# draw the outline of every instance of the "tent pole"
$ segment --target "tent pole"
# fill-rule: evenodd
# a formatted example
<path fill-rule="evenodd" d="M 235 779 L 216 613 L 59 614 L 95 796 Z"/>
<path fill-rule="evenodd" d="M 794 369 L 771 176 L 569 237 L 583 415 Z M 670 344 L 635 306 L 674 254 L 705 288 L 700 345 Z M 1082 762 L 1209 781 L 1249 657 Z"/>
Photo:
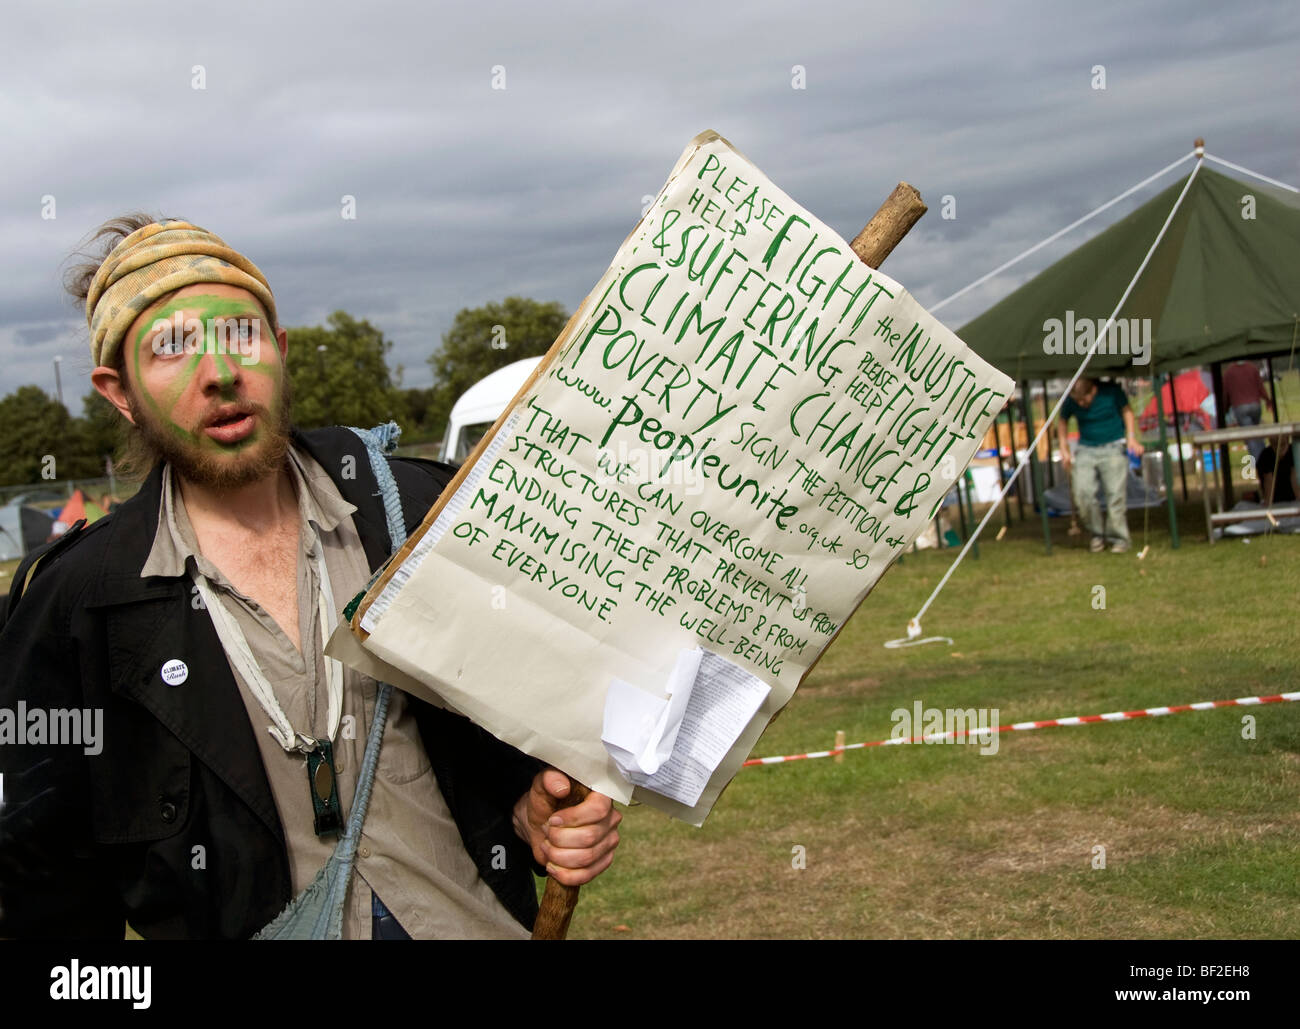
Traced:
<path fill-rule="evenodd" d="M 1223 493 L 1224 510 L 1230 510 L 1234 503 L 1229 448 L 1228 443 L 1222 443 L 1218 449 Z M 1227 405 L 1222 373 L 1222 361 L 1212 363 L 1212 379 L 1216 404 L 1216 415 L 1220 427 L 1226 427 Z"/>
<path fill-rule="evenodd" d="M 1172 544 L 1173 549 L 1178 549 L 1180 545 L 1175 504 L 1172 468 L 1168 460 L 1167 433 L 1166 428 L 1162 395 L 1157 376 L 1156 383 L 1156 394 L 1159 431 L 1159 439 L 1162 455 L 1162 464 Z M 1171 399 L 1173 388 L 1171 379 Z"/>
<path fill-rule="evenodd" d="M 963 503 L 961 485 L 961 477 L 954 484 L 959 513 L 959 521 L 962 545 L 964 545 L 968 537 L 968 526 L 965 509 Z"/>
<path fill-rule="evenodd" d="M 970 524 L 977 528 L 979 523 L 975 520 L 974 503 L 974 482 L 973 475 L 968 467 L 959 481 L 967 486 L 966 503 L 968 508 Z M 972 546 L 971 553 L 974 559 L 979 560 L 979 546 L 977 538 Z M 960 487 L 958 493 L 960 501 L 961 493 Z M 962 533 L 965 534 L 965 528 Z"/>
<path fill-rule="evenodd" d="M 1010 458 L 1014 467 L 1015 459 L 1014 432 L 1015 412 L 1014 403 L 1010 403 L 1006 409 L 1008 432 L 1008 445 Z M 1016 487 L 1015 493 L 1020 521 L 1024 522 L 1025 516 L 1022 490 L 1024 483 L 1023 477 Z"/>
<path fill-rule="evenodd" d="M 967 468 L 954 484 L 956 491 L 962 542 L 963 546 L 970 537 L 970 527 L 976 524 L 974 516 L 973 499 L 968 492 L 964 502 L 963 499 L 963 486 L 969 482 L 970 472 Z M 978 544 L 976 541 L 971 548 L 972 557 L 978 559 Z M 969 521 L 967 515 L 967 505 L 969 505 Z"/>
<path fill-rule="evenodd" d="M 1179 457 L 1179 464 L 1184 500 L 1185 504 L 1189 499 L 1180 428 L 1180 414 L 1178 409 L 1173 372 L 1166 373 L 1166 378 L 1170 385 L 1171 395 L 1171 406 L 1172 410 L 1176 443 Z M 1165 463 L 1164 458 L 1161 465 Z"/>
<path fill-rule="evenodd" d="M 1045 553 L 1051 555 L 1051 539 L 1049 518 L 1043 490 L 1041 469 L 1037 456 L 1037 447 L 1033 446 L 1034 434 L 1030 382 L 1027 378 L 1021 383 L 1022 395 L 1022 408 L 1025 418 L 1027 438 L 1029 445 L 1029 455 L 1035 503 L 1039 506 L 1044 536 Z"/>
<path fill-rule="evenodd" d="M 1277 404 L 1277 397 L 1273 366 L 1271 357 L 1267 357 L 1266 361 L 1269 379 L 1269 385 L 1273 409 L 1274 423 L 1281 422 L 1281 416 Z"/>
<path fill-rule="evenodd" d="M 999 490 L 1006 485 L 1006 475 L 1001 452 L 1000 429 L 1001 411 L 994 421 L 993 426 L 995 441 L 995 450 L 999 472 Z M 1003 505 L 1006 527 L 1009 531 L 1012 524 L 1009 499 L 1004 498 Z M 1017 489 L 1017 500 L 1019 500 L 1019 493 Z M 1014 451 L 1013 445 L 1010 450 Z"/>
<path fill-rule="evenodd" d="M 1052 438 L 1050 432 L 1047 437 L 1048 449 L 1048 478 L 1052 487 L 1056 486 L 1055 464 L 1052 459 Z M 1050 409 L 1048 401 L 1047 380 L 1042 380 L 1043 390 L 1043 405 L 1044 417 L 1045 423 L 1050 415 Z"/>

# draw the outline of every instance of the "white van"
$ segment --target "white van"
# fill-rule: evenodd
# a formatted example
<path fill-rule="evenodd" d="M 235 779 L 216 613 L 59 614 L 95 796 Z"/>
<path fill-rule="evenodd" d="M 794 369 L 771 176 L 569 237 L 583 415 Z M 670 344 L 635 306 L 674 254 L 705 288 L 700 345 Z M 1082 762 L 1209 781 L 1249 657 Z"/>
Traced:
<path fill-rule="evenodd" d="M 463 463 L 482 437 L 511 402 L 540 362 L 542 357 L 533 357 L 520 360 L 495 371 L 471 386 L 455 403 L 452 409 L 440 456 L 440 460 L 457 465 Z"/>

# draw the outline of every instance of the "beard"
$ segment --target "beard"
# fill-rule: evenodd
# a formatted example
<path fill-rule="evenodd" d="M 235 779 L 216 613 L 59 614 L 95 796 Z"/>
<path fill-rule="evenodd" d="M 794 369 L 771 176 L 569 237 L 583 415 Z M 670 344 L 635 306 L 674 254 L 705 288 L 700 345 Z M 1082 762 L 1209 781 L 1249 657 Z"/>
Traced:
<path fill-rule="evenodd" d="M 204 451 L 181 438 L 138 403 L 133 390 L 128 390 L 128 403 L 135 425 L 134 435 L 140 448 L 147 452 L 151 464 L 161 460 L 170 464 L 174 473 L 195 486 L 215 491 L 231 491 L 250 485 L 278 472 L 283 464 L 290 443 L 291 423 L 291 399 L 288 375 L 284 378 L 277 412 L 262 405 L 239 401 L 242 408 L 256 416 L 261 439 L 246 453 L 221 457 Z"/>

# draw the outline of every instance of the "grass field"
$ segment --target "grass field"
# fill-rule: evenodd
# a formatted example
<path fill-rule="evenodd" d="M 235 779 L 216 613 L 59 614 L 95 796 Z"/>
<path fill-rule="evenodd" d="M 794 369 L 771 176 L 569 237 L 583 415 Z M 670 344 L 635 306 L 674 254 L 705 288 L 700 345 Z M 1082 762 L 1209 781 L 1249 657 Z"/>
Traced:
<path fill-rule="evenodd" d="M 1173 938 L 1190 937 L 1295 937 L 1300 923 L 1300 702 L 1000 736 L 997 754 L 981 755 L 977 745 L 936 744 L 849 751 L 839 765 L 827 759 L 741 770 L 701 830 L 640 806 L 628 809 L 615 867 L 583 891 L 570 938 L 893 937 Z M 913 554 L 889 571 L 759 743 L 756 757 L 828 749 L 838 729 L 852 742 L 887 738 L 893 710 L 913 708 L 996 708 L 1003 723 L 1297 690 L 1300 536 L 1206 543 L 1195 476 L 1190 504 L 1179 505 L 1182 547 L 1172 550 L 1165 509 L 1129 513 L 1135 552 L 1150 542 L 1149 556 L 1091 554 L 1056 521 L 1052 555 L 1045 555 L 1038 518 L 1016 519 L 1002 542 L 992 538 L 1004 519 L 998 513 L 975 558 L 966 560 L 924 620 L 926 633 L 953 636 L 954 644 L 885 651 L 882 641 L 899 636 L 957 553 L 951 550 Z M 7 591 L 16 562 L 0 563 L 0 594 Z M 1254 718 L 1254 739 L 1243 738 L 1245 714 Z M 1284 416 L 1300 417 L 1299 398 L 1284 407 Z M 1105 590 L 1105 610 L 1093 607 L 1098 585 Z M 803 848 L 805 868 L 794 868 L 795 847 Z"/>
<path fill-rule="evenodd" d="M 1065 938 L 1294 937 L 1300 924 L 1300 703 L 1171 715 L 1164 718 L 1002 735 L 997 754 L 981 755 L 977 745 L 931 744 L 848 752 L 840 765 L 826 759 L 741 770 L 701 830 L 639 805 L 627 811 L 616 865 L 583 893 L 570 935 L 575 938 L 866 937 Z M 756 757 L 830 748 L 839 728 L 850 742 L 888 738 L 893 710 L 912 706 L 998 708 L 1002 723 L 1296 690 L 1300 537 L 1280 537 L 1206 545 L 1196 504 L 1185 508 L 1183 547 L 1171 551 L 1162 513 L 1153 519 L 1149 556 L 1090 554 L 1056 523 L 1053 555 L 1045 556 L 1037 520 L 1018 521 L 1002 542 L 988 541 L 960 568 L 924 620 L 925 632 L 953 637 L 955 644 L 885 651 L 935 585 L 956 551 L 915 553 L 886 574 L 758 745 Z M 1094 586 L 1105 587 L 1105 610 L 1093 609 Z M 1255 739 L 1243 739 L 1245 714 L 1253 715 Z M 1133 513 L 1135 550 L 1142 546 L 1141 518 Z M 795 869 L 794 847 L 804 847 L 806 868 Z"/>

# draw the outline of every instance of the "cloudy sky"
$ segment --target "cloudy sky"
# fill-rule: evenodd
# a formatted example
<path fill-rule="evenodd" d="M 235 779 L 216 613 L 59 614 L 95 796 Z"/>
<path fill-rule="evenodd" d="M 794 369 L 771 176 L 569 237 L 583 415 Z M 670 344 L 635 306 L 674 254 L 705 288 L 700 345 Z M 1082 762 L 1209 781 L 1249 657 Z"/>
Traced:
<path fill-rule="evenodd" d="M 0 41 L 0 103 L 5 137 L 0 172 L 0 395 L 30 382 L 54 392 L 53 357 L 61 354 L 65 401 L 78 414 L 90 367 L 84 319 L 60 290 L 64 262 L 88 231 L 110 216 L 136 209 L 186 218 L 217 232 L 267 273 L 286 325 L 318 324 L 337 307 L 374 322 L 392 341 L 408 387 L 432 382 L 427 360 L 458 309 L 518 294 L 575 307 L 600 275 L 689 140 L 704 128 L 717 129 L 805 207 L 851 239 L 899 179 L 913 182 L 932 207 L 884 268 L 930 305 L 1187 152 L 1199 134 L 1210 152 L 1284 181 L 1300 183 L 1300 5 L 1283 3 L 865 2 L 826 0 L 614 4 L 610 2 L 231 3 L 189 12 L 174 3 L 6 4 Z M 956 328 L 1047 264 L 1187 171 L 1186 164 L 1125 205 L 942 310 L 943 320 Z M 956 218 L 941 218 L 942 196 L 956 198 Z M 342 196 L 355 197 L 356 219 L 341 217 Z M 1095 65 L 1104 66 L 1105 89 L 1093 89 Z M 493 89 L 494 69 L 504 69 L 504 89 Z M 799 65 L 807 88 L 792 88 Z"/>

